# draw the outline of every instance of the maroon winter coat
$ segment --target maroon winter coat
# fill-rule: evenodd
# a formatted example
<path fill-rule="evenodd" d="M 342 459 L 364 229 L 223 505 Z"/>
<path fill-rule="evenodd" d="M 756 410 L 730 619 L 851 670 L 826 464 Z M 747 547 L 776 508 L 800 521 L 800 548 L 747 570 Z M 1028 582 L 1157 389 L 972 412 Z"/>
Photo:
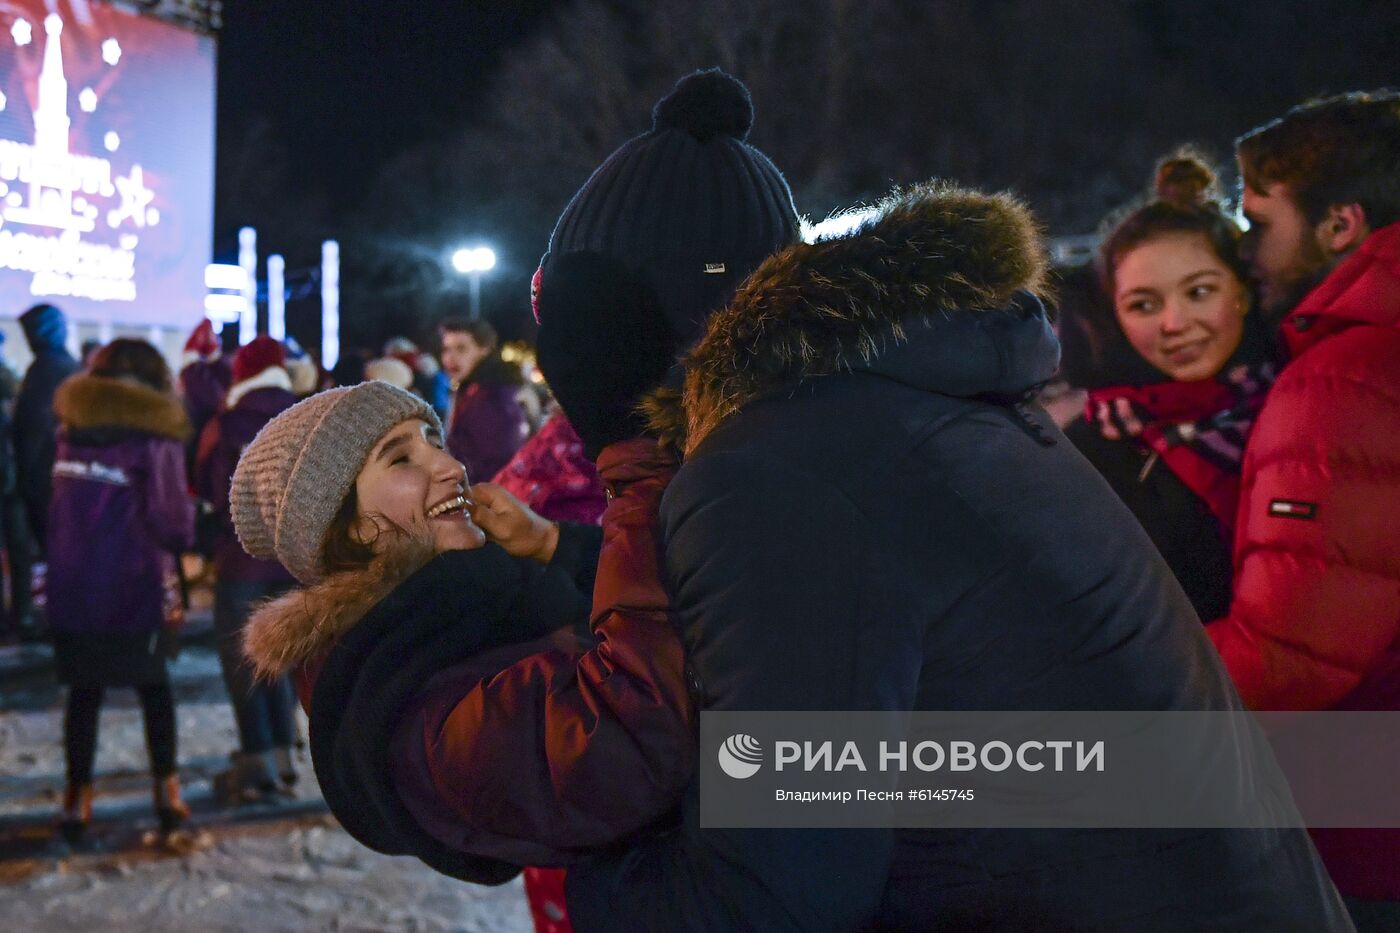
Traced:
<path fill-rule="evenodd" d="M 178 377 L 179 390 L 184 402 L 192 427 L 192 437 L 198 440 L 204 427 L 213 416 L 223 408 L 225 396 L 233 381 L 230 361 L 220 356 L 209 358 L 196 358 L 181 368 Z M 188 465 L 193 467 L 193 451 Z"/>
<path fill-rule="evenodd" d="M 48 613 L 58 649 L 59 673 L 64 682 L 97 685 L 141 684 L 164 678 L 164 662 L 155 643 L 164 626 L 179 622 L 175 555 L 192 544 L 194 512 L 185 477 L 183 441 L 190 427 L 179 398 L 122 380 L 81 374 L 61 384 L 53 405 L 62 426 L 58 440 L 48 531 Z"/>
<path fill-rule="evenodd" d="M 1246 447 L 1234 553 L 1235 591 L 1229 614 L 1206 625 L 1244 701 L 1262 710 L 1400 710 L 1400 547 L 1396 546 L 1400 517 L 1400 226 L 1399 222 L 1376 231 L 1301 302 L 1281 326 L 1291 358 L 1267 397 Z M 1315 832 L 1319 850 L 1340 891 L 1359 897 L 1400 899 L 1400 830 Z"/>
<path fill-rule="evenodd" d="M 604 516 L 603 541 L 593 593 L 592 645 L 580 645 L 563 631 L 547 641 L 498 648 L 439 671 L 398 718 L 390 759 L 393 789 L 419 828 L 448 848 L 521 866 L 567 864 L 584 849 L 609 843 L 649 825 L 675 807 L 694 770 L 694 718 L 684 679 L 682 648 L 667 616 L 668 598 L 659 583 L 656 515 L 660 497 L 677 464 L 650 441 L 638 440 L 608 447 L 598 464 L 613 497 Z M 329 658 L 375 605 L 415 579 L 383 564 L 364 574 L 341 574 L 267 604 L 252 616 L 244 647 L 258 669 L 272 674 L 295 666 L 298 693 L 313 715 L 313 754 L 317 746 L 314 695 Z M 396 619 L 395 629 L 412 625 L 415 619 Z"/>
<path fill-rule="evenodd" d="M 522 384 L 519 372 L 493 355 L 483 361 L 469 379 L 457 391 L 453 402 L 446 446 L 449 452 L 464 465 L 470 482 L 489 480 L 504 467 L 529 436 L 529 425 L 517 395 Z"/>

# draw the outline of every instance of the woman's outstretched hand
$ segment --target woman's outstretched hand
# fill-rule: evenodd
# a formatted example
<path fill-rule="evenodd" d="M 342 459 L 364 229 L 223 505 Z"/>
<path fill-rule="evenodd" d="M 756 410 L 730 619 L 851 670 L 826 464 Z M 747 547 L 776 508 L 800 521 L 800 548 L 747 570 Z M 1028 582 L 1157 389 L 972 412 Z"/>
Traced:
<path fill-rule="evenodd" d="M 475 503 L 470 512 L 473 521 L 496 543 L 513 556 L 533 559 L 546 563 L 552 559 L 559 540 L 559 526 L 541 517 L 504 488 L 492 483 L 479 483 L 470 487 L 470 494 Z"/>

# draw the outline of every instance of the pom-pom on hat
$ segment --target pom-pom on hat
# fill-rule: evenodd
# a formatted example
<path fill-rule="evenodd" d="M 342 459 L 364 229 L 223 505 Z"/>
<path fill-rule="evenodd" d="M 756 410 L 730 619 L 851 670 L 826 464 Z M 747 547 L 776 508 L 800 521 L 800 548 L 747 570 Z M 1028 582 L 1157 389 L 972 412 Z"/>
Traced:
<path fill-rule="evenodd" d="M 240 543 L 251 556 L 277 560 L 303 584 L 312 584 L 324 576 L 321 551 L 327 531 L 371 451 L 388 430 L 405 421 L 419 418 L 441 431 L 438 415 L 420 398 L 384 382 L 372 381 L 350 387 L 325 390 L 293 405 L 269 421 L 242 454 L 233 476 L 230 494 L 230 511 Z"/>

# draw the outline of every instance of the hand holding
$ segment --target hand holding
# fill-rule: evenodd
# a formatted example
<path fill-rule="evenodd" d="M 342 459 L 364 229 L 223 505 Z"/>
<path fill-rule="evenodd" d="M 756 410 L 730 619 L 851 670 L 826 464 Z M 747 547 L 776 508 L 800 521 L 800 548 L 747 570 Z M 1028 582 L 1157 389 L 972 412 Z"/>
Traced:
<path fill-rule="evenodd" d="M 504 488 L 492 483 L 480 483 L 472 486 L 469 493 L 475 504 L 469 508 L 472 519 L 490 539 L 514 556 L 532 559 L 547 563 L 553 556 L 559 537 L 558 525 L 541 517 Z"/>

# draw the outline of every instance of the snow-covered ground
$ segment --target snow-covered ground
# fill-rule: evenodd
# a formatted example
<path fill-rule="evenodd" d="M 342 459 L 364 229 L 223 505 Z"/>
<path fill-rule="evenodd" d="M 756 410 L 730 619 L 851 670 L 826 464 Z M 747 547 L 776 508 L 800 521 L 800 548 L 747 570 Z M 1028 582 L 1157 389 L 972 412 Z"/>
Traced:
<path fill-rule="evenodd" d="M 0 714 L 0 836 L 33 840 L 38 856 L 0 860 L 1 928 L 36 932 L 105 931 L 478 931 L 524 933 L 532 929 L 520 882 L 489 889 L 442 876 L 413 859 L 383 857 L 359 845 L 317 808 L 318 794 L 308 761 L 303 763 L 297 803 L 284 816 L 237 823 L 209 807 L 208 782 L 237 740 L 213 651 L 188 647 L 174 667 L 182 776 L 199 821 L 209 829 L 214 844 L 184 858 L 160 855 L 134 841 L 153 824 L 141 715 L 132 691 L 110 691 L 100 721 L 96 822 L 112 827 L 114 818 L 138 824 L 132 830 L 109 829 L 108 837 L 124 840 L 98 853 L 64 857 L 61 849 L 44 847 L 57 812 L 63 784 L 61 693 L 42 670 L 0 685 L 5 708 Z"/>
<path fill-rule="evenodd" d="M 323 826 L 261 827 L 256 831 L 222 832 L 213 847 L 184 858 L 150 858 L 135 854 L 115 856 L 68 871 L 62 866 L 15 884 L 0 884 L 5 929 L 37 933 L 81 931 L 199 931 L 436 931 L 473 931 L 507 933 L 532 930 L 519 881 L 496 889 L 467 885 L 437 874 L 413 860 L 380 856 L 365 849 L 338 828 Z"/>

